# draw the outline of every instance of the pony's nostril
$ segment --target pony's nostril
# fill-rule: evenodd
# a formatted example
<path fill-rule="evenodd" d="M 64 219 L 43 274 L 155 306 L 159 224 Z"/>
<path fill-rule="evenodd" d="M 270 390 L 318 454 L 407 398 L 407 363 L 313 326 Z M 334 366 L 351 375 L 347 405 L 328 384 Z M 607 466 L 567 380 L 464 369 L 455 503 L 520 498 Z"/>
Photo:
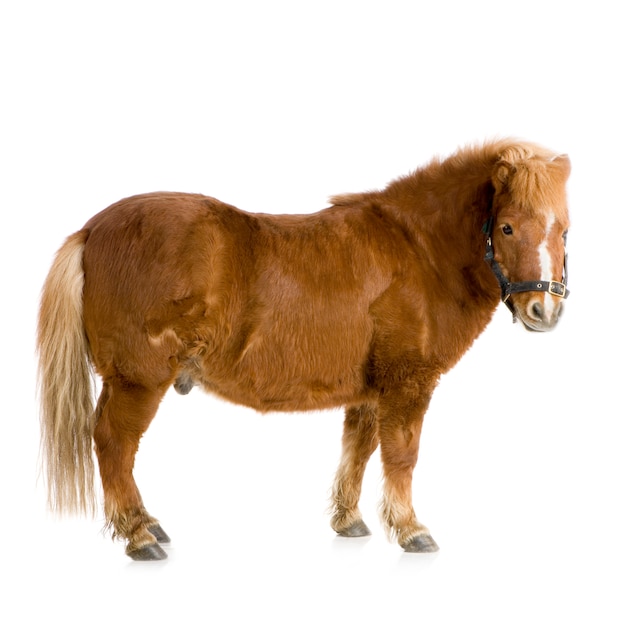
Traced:
<path fill-rule="evenodd" d="M 534 317 L 535 317 L 539 320 L 543 319 L 544 314 L 544 310 L 542 305 L 538 302 L 535 302 L 532 306 L 532 313 Z"/>

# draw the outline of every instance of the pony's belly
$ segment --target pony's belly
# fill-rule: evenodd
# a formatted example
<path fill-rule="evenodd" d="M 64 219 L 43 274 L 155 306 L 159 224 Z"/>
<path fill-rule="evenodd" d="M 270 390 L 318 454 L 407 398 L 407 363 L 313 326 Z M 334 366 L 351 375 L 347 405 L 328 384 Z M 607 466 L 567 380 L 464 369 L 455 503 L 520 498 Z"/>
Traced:
<path fill-rule="evenodd" d="M 372 322 L 365 316 L 344 316 L 322 323 L 322 313 L 306 318 L 298 310 L 292 314 L 291 324 L 271 324 L 269 314 L 260 320 L 259 325 L 245 334 L 234 334 L 229 337 L 219 337 L 219 330 L 213 334 L 200 361 L 196 379 L 205 389 L 233 402 L 249 406 L 261 411 L 302 411 L 328 408 L 359 402 L 366 392 L 366 371 L 372 333 Z"/>
<path fill-rule="evenodd" d="M 229 401 L 250 407 L 262 412 L 277 411 L 304 411 L 325 409 L 362 402 L 367 394 L 363 378 L 359 373 L 347 372 L 345 376 L 333 380 L 318 378 L 306 378 L 300 375 L 288 376 L 278 370 L 274 373 L 257 371 L 253 374 L 239 375 L 225 378 L 207 373 L 198 381 L 205 391 L 215 394 Z"/>

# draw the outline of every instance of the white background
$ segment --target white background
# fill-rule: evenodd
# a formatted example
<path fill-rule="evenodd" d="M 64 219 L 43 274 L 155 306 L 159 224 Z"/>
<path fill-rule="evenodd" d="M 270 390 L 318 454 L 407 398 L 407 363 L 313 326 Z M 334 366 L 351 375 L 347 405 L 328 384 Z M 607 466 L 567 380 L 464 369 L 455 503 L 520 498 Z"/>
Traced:
<path fill-rule="evenodd" d="M 125 624 L 153 621 L 181 624 L 620 624 L 626 623 L 624 481 L 623 270 L 625 104 L 623 19 L 617 2 L 491 1 L 334 1 L 88 2 L 9 0 L 0 8 L 0 169 L 2 305 L 2 388 L 0 416 L 1 559 L 0 620 L 12 623 Z M 571 155 L 570 299 L 560 327 L 548 336 L 525 333 L 503 309 L 453 372 L 443 378 L 427 416 L 414 490 L 417 512 L 442 548 L 437 555 L 407 555 L 385 539 L 377 518 L 381 466 L 374 456 L 366 477 L 362 509 L 374 535 L 369 539 L 345 540 L 333 536 L 325 509 L 340 448 L 342 412 L 263 416 L 194 391 L 186 398 L 168 394 L 140 449 L 135 472 L 146 503 L 173 538 L 167 562 L 134 564 L 102 532 L 102 519 L 53 520 L 46 512 L 43 488 L 37 481 L 38 421 L 35 394 L 34 329 L 39 290 L 56 248 L 94 213 L 124 196 L 154 190 L 202 192 L 251 211 L 310 212 L 324 207 L 329 194 L 378 188 L 440 154 L 445 155 L 466 143 L 509 134 L 538 142 Z"/>

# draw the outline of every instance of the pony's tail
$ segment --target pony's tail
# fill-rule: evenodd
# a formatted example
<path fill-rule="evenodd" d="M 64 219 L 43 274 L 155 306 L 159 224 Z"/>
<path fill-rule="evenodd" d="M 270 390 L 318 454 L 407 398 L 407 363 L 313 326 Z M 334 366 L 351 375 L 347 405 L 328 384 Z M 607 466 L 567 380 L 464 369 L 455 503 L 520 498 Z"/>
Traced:
<path fill-rule="evenodd" d="M 94 487 L 94 464 L 92 452 L 92 438 L 94 426 L 94 407 L 90 350 L 83 323 L 83 253 L 88 231 L 82 230 L 69 237 L 57 253 L 43 287 L 39 313 L 37 343 L 39 359 L 39 394 L 41 409 L 41 454 L 48 492 L 48 504 L 53 511 L 60 513 L 78 513 L 93 514 L 97 508 Z"/>

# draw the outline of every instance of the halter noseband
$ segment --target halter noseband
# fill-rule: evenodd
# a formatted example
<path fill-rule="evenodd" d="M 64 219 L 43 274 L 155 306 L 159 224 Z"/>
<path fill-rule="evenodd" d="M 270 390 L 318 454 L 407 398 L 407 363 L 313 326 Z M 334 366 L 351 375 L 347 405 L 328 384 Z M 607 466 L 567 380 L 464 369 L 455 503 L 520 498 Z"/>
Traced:
<path fill-rule="evenodd" d="M 500 285 L 502 302 L 504 303 L 513 315 L 513 323 L 517 318 L 515 308 L 509 299 L 512 294 L 531 291 L 546 292 L 558 297 L 565 299 L 569 296 L 569 291 L 566 286 L 567 284 L 567 254 L 565 252 L 562 282 L 554 281 L 533 281 L 511 282 L 505 277 L 499 264 L 495 259 L 492 238 L 494 218 L 492 214 L 483 227 L 483 232 L 487 235 L 486 248 L 484 259 L 489 265 Z"/>

